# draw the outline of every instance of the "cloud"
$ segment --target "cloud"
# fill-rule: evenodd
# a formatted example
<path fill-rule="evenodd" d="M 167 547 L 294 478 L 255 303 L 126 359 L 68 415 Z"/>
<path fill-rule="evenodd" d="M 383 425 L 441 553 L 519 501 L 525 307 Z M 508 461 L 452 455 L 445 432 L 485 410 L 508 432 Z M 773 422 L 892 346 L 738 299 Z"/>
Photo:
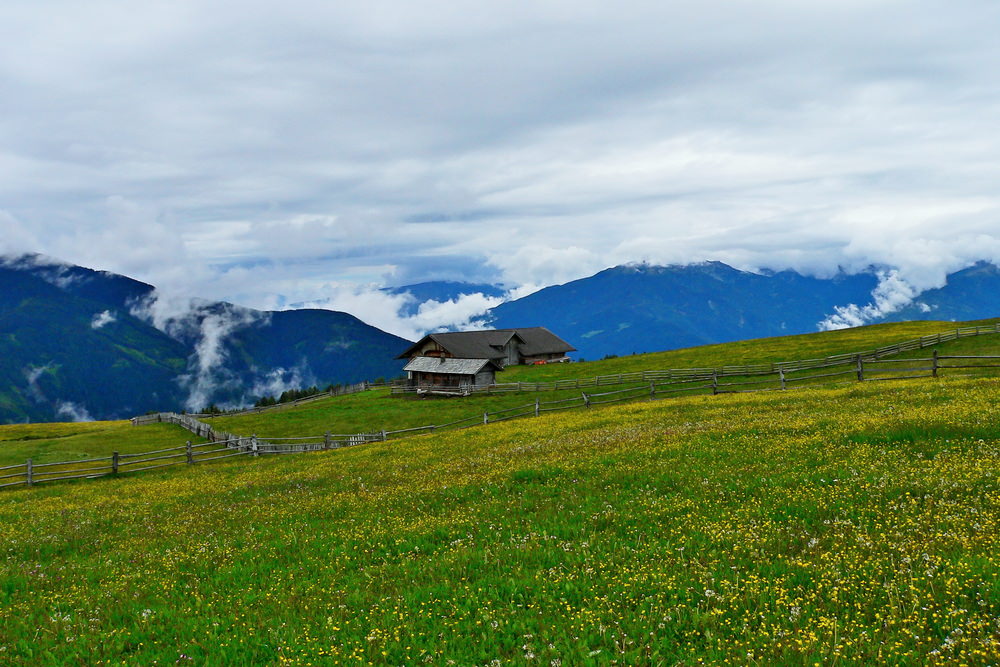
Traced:
<path fill-rule="evenodd" d="M 6 3 L 0 9 L 7 36 L 0 46 L 0 94 L 6 102 L 0 140 L 0 252 L 40 252 L 145 280 L 172 294 L 194 294 L 260 308 L 332 300 L 389 321 L 393 304 L 378 300 L 368 285 L 466 276 L 518 286 L 546 286 L 627 262 L 680 263 L 718 259 L 742 268 L 791 268 L 820 276 L 875 265 L 891 267 L 916 290 L 977 259 L 999 259 L 1000 139 L 993 130 L 1000 105 L 1000 72 L 982 65 L 1000 58 L 995 32 L 1000 6 L 981 1 L 913 6 L 897 0 L 672 4 L 640 0 L 622 8 L 560 1 L 489 6 L 469 3 L 246 3 L 237 16 L 226 6 L 187 0 L 135 8 L 108 1 L 95 10 L 58 0 L 54 4 Z"/>
<path fill-rule="evenodd" d="M 72 422 L 86 422 L 95 421 L 84 406 L 70 401 L 64 401 L 58 403 L 55 416 L 65 418 Z"/>
<path fill-rule="evenodd" d="M 0 255 L 17 256 L 36 251 L 42 246 L 40 239 L 33 233 L 32 226 L 18 219 L 8 211 L 0 209 Z"/>
<path fill-rule="evenodd" d="M 91 329 L 100 329 L 109 324 L 116 321 L 117 319 L 116 315 L 109 310 L 106 310 L 94 315 L 91 322 Z"/>
<path fill-rule="evenodd" d="M 594 273 L 610 266 L 598 253 L 578 246 L 557 249 L 544 246 L 535 246 L 528 244 L 512 252 L 495 253 L 489 261 L 502 269 L 502 274 L 506 279 L 519 285 L 527 281 L 520 277 L 530 277 L 532 282 L 548 285 L 561 283 Z"/>
<path fill-rule="evenodd" d="M 40 386 L 39 381 L 43 374 L 55 368 L 54 364 L 50 363 L 40 366 L 29 366 L 22 370 L 27 382 L 29 394 L 33 401 L 37 403 L 46 403 L 48 399 L 46 397 Z"/>
<path fill-rule="evenodd" d="M 503 302 L 506 298 L 487 296 L 479 292 L 460 295 L 456 298 L 440 301 L 431 299 L 419 304 L 415 313 L 407 315 L 407 306 L 414 301 L 413 296 L 406 292 L 397 294 L 387 292 L 374 285 L 360 285 L 342 284 L 327 286 L 327 296 L 321 299 L 293 304 L 297 308 L 318 308 L 349 312 L 370 325 L 410 340 L 416 340 L 428 332 L 456 328 L 476 328 L 485 326 L 480 320 L 487 310 Z"/>
<path fill-rule="evenodd" d="M 252 385 L 248 393 L 247 402 L 251 399 L 269 396 L 277 398 L 286 391 L 311 386 L 316 384 L 315 378 L 303 364 L 290 369 L 282 368 L 276 368 L 267 372 Z"/>
<path fill-rule="evenodd" d="M 53 285 L 61 289 L 65 289 L 86 279 L 84 275 L 73 272 L 73 265 L 52 257 L 35 253 L 13 253 L 5 255 L 0 255 L 0 266 L 6 267 L 22 271 L 27 271 Z"/>
<path fill-rule="evenodd" d="M 861 326 L 891 314 L 910 304 L 922 291 L 915 288 L 900 276 L 900 272 L 896 270 L 878 272 L 879 283 L 872 293 L 873 302 L 863 306 L 852 304 L 835 307 L 835 313 L 817 324 L 818 331 L 826 331 Z"/>
<path fill-rule="evenodd" d="M 187 374 L 180 377 L 182 384 L 189 393 L 184 406 L 191 411 L 197 411 L 208 405 L 220 389 L 240 386 L 240 382 L 224 365 L 227 355 L 224 344 L 227 337 L 235 330 L 261 321 L 258 313 L 244 309 L 228 309 L 222 312 L 207 314 L 200 318 L 198 336 L 194 353 L 189 361 Z"/>
<path fill-rule="evenodd" d="M 214 303 L 196 299 L 165 295 L 158 292 L 154 292 L 131 308 L 130 314 L 146 321 L 173 338 L 193 345 L 194 351 L 188 361 L 187 372 L 180 377 L 181 385 L 188 393 L 185 403 L 186 410 L 197 411 L 209 405 L 220 390 L 240 388 L 242 382 L 226 366 L 227 355 L 226 342 L 232 333 L 247 327 L 266 324 L 269 320 L 268 314 L 226 303 Z"/>
<path fill-rule="evenodd" d="M 416 314 L 405 321 L 413 326 L 414 340 L 427 332 L 445 329 L 465 329 L 488 328 L 482 318 L 486 311 L 506 301 L 504 297 L 490 297 L 478 292 L 471 294 L 464 294 L 456 298 L 443 301 L 429 300 L 421 303 Z"/>

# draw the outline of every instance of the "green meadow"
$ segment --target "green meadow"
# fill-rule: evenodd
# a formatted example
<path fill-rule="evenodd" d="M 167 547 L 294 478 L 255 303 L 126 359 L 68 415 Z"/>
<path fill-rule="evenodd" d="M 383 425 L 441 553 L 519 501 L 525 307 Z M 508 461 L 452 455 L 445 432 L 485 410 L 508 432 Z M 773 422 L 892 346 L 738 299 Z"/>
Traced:
<path fill-rule="evenodd" d="M 56 423 L 7 425 L 0 426 L 0 466 L 22 464 L 29 458 L 38 463 L 80 460 L 107 456 L 114 450 L 124 454 L 138 453 L 182 445 L 187 440 L 198 443 L 203 441 L 180 427 L 164 424 L 155 424 L 139 428 L 133 427 L 129 421 L 108 422 Z"/>
<path fill-rule="evenodd" d="M 391 396 L 388 389 L 316 400 L 303 405 L 276 408 L 262 413 L 214 417 L 210 422 L 219 429 L 240 434 L 273 437 L 317 436 L 327 432 L 343 434 L 410 428 L 447 423 L 532 404 L 537 400 L 549 402 L 581 396 L 581 390 L 570 389 L 557 391 L 478 394 L 464 398 Z M 560 379 L 585 378 L 647 370 L 663 370 L 683 368 L 704 368 L 820 358 L 831 355 L 865 351 L 884 345 L 903 342 L 927 335 L 951 331 L 960 326 L 993 325 L 996 320 L 964 323 L 924 322 L 878 325 L 838 331 L 746 341 L 590 362 L 517 367 L 510 367 L 497 375 L 498 382 L 549 382 Z M 899 355 L 893 358 L 929 357 L 936 348 L 942 354 L 967 354 L 1000 355 L 1000 338 L 999 334 L 966 338 Z M 634 385 L 585 388 L 586 393 L 612 391 Z M 850 377 L 821 380 L 810 384 L 851 383 Z M 824 371 L 808 371 L 797 375 L 816 374 Z"/>
<path fill-rule="evenodd" d="M 953 377 L 811 388 L 799 391 L 697 396 L 575 411 L 314 454 L 239 459 L 128 477 L 7 490 L 0 498 L 0 664 L 23 665 L 411 665 L 998 664 L 1000 651 L 1000 378 Z M 1 447 L 28 447 L 88 436 L 73 448 L 95 452 L 134 436 L 185 439 L 161 427 L 102 426 L 85 424 L 2 427 Z M 363 399 L 412 411 L 412 419 L 472 402 L 392 399 L 371 392 L 240 418 L 256 428 L 293 429 L 287 416 Z M 794 339 L 777 339 L 779 358 L 746 357 L 744 361 L 778 361 L 843 352 L 837 333 L 795 355 Z M 876 332 L 853 330 L 873 347 L 922 335 L 888 328 Z M 992 335 L 953 342 L 969 352 L 995 345 Z M 657 361 L 646 368 L 713 365 L 691 349 L 692 364 Z M 302 416 L 299 428 L 329 423 L 329 412 L 314 421 Z M 357 423 L 388 413 L 371 406 Z M 522 371 L 573 371 L 573 364 Z"/>

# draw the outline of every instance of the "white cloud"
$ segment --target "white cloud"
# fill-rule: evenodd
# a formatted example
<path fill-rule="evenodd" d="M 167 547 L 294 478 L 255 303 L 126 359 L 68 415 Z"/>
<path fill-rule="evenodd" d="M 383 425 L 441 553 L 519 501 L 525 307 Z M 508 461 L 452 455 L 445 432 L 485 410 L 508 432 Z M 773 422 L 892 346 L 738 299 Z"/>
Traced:
<path fill-rule="evenodd" d="M 481 293 L 463 294 L 454 299 L 441 301 L 429 300 L 420 304 L 415 314 L 410 315 L 404 314 L 406 305 L 414 301 L 410 293 L 392 294 L 384 291 L 373 285 L 364 286 L 343 284 L 327 286 L 327 294 L 324 298 L 308 302 L 296 303 L 295 307 L 345 311 L 378 328 L 410 340 L 416 340 L 428 332 L 452 328 L 463 329 L 482 327 L 481 317 L 489 309 L 503 302 L 505 298 L 485 296 Z"/>
<path fill-rule="evenodd" d="M 47 399 L 39 384 L 41 376 L 54 368 L 54 364 L 50 363 L 39 366 L 29 366 L 22 371 L 27 382 L 29 394 L 34 402 L 39 403 L 46 403 Z"/>
<path fill-rule="evenodd" d="M 818 330 L 825 331 L 861 326 L 893 313 L 908 305 L 921 293 L 900 276 L 899 271 L 892 270 L 878 273 L 879 282 L 872 294 L 873 302 L 863 306 L 852 304 L 836 307 L 834 314 L 817 324 Z"/>
<path fill-rule="evenodd" d="M 516 284 L 526 282 L 541 283 L 547 285 L 561 283 L 590 274 L 610 266 L 597 252 L 576 246 L 561 248 L 550 248 L 543 245 L 537 246 L 529 244 L 515 250 L 508 248 L 503 251 L 492 254 L 490 262 L 499 267 L 506 281 Z"/>
<path fill-rule="evenodd" d="M 429 300 L 421 303 L 416 314 L 405 321 L 414 327 L 414 339 L 420 337 L 425 332 L 440 330 L 444 328 L 469 329 L 487 327 L 480 319 L 486 311 L 502 303 L 505 299 L 501 297 L 491 297 L 478 293 L 460 295 L 458 298 L 443 301 Z"/>
<path fill-rule="evenodd" d="M 133 305 L 130 314 L 146 321 L 174 338 L 192 343 L 195 350 L 188 361 L 187 373 L 181 376 L 180 382 L 188 394 L 185 400 L 186 409 L 196 411 L 205 408 L 219 389 L 239 387 L 240 382 L 224 367 L 227 355 L 225 342 L 232 333 L 244 328 L 267 323 L 269 316 L 265 313 L 225 303 L 212 303 L 199 299 L 183 298 L 154 292 L 141 302 Z"/>
<path fill-rule="evenodd" d="M 94 420 L 86 408 L 82 405 L 69 401 L 58 402 L 56 410 L 56 416 L 67 419 L 72 422 L 89 422 Z"/>
<path fill-rule="evenodd" d="M 116 321 L 117 319 L 116 315 L 109 310 L 106 310 L 94 315 L 91 322 L 91 328 L 96 330 L 102 328 L 108 324 Z"/>
<path fill-rule="evenodd" d="M 744 268 L 790 268 L 823 275 L 877 264 L 894 267 L 916 290 L 940 282 L 944 274 L 974 260 L 1000 258 L 998 214 L 1000 71 L 982 65 L 1000 58 L 995 32 L 1000 6 L 986 2 L 911 5 L 897 0 L 733 3 L 714 0 L 688 5 L 637 0 L 624 8 L 553 0 L 541 3 L 329 3 L 310 0 L 277 6 L 255 0 L 233 8 L 191 0 L 137 7 L 113 0 L 55 3 L 7 3 L 0 7 L 0 92 L 6 104 L 0 142 L 0 253 L 35 251 L 146 280 L 171 293 L 227 299 L 257 307 L 295 301 L 334 302 L 391 323 L 393 307 L 364 287 L 394 273 L 420 280 L 443 271 L 454 279 L 475 265 L 485 278 L 541 287 L 630 261 L 677 263 L 716 259 Z M 471 302 L 443 308 L 458 318 Z"/>
<path fill-rule="evenodd" d="M 32 232 L 32 227 L 14 216 L 10 212 L 0 209 L 0 255 L 16 255 L 36 251 L 42 244 L 38 237 Z"/>
<path fill-rule="evenodd" d="M 272 397 L 277 398 L 285 391 L 311 386 L 315 384 L 315 378 L 300 367 L 295 367 L 290 369 L 280 368 L 273 369 L 257 380 L 250 389 L 248 398 Z"/>

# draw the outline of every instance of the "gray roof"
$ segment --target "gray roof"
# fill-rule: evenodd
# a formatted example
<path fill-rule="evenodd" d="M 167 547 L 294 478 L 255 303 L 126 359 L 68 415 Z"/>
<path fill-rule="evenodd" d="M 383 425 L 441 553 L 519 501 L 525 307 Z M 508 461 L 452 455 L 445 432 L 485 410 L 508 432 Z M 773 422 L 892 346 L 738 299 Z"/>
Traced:
<path fill-rule="evenodd" d="M 576 349 L 544 327 L 458 332 L 435 333 L 425 336 L 396 358 L 407 358 L 426 343 L 428 339 L 433 340 L 455 357 L 469 359 L 504 359 L 503 348 L 513 336 L 520 340 L 519 351 L 521 355 L 526 356 L 560 353 L 564 354 Z"/>
<path fill-rule="evenodd" d="M 433 340 L 455 357 L 469 359 L 504 359 L 503 348 L 513 336 L 517 336 L 516 330 L 487 330 L 479 331 L 434 333 L 426 336 L 409 348 L 397 358 L 406 358 L 422 346 L 429 339 Z"/>
<path fill-rule="evenodd" d="M 495 367 L 494 363 L 489 359 L 436 358 L 430 357 L 415 357 L 404 367 L 404 371 L 467 375 L 475 375 L 488 365 Z"/>
<path fill-rule="evenodd" d="M 524 342 L 520 347 L 520 354 L 527 357 L 544 354 L 565 353 L 576 349 L 544 327 L 532 327 L 514 329 Z"/>

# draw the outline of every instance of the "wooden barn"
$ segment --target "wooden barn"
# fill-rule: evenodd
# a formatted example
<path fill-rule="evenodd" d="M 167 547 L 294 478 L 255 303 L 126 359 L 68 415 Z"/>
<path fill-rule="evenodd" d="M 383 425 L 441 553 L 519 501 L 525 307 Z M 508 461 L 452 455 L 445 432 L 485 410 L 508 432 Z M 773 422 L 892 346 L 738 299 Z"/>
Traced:
<path fill-rule="evenodd" d="M 465 394 L 476 388 L 495 384 L 495 373 L 508 365 L 560 361 L 568 361 L 567 353 L 576 349 L 542 326 L 530 328 L 438 333 L 426 335 L 396 358 L 409 360 L 404 369 L 407 373 L 408 384 L 422 393 Z"/>

